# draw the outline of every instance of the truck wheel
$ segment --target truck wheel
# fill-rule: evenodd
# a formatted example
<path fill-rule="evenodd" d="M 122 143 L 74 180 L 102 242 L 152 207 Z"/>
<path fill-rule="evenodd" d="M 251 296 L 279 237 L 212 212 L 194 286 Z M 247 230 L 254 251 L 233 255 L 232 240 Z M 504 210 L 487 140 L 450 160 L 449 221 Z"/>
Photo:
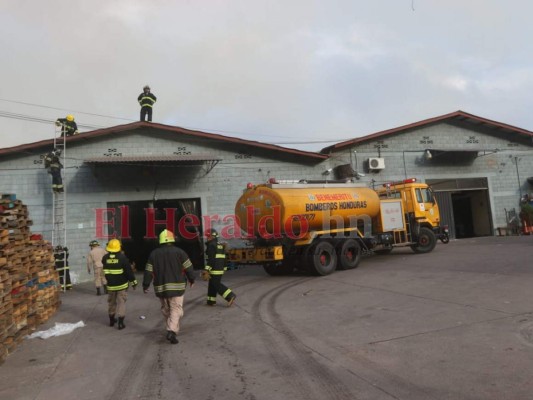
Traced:
<path fill-rule="evenodd" d="M 332 273 L 335 271 L 337 264 L 337 255 L 333 246 L 330 242 L 324 241 L 319 241 L 316 245 L 309 248 L 308 255 L 308 259 L 309 265 L 311 270 L 318 275 L 324 276 Z"/>
<path fill-rule="evenodd" d="M 425 227 L 421 227 L 419 233 L 418 238 L 418 242 L 416 245 L 412 245 L 411 248 L 415 253 L 426 253 L 430 252 L 435 248 L 436 244 L 436 237 L 434 233 L 431 229 Z"/>
<path fill-rule="evenodd" d="M 282 264 L 274 263 L 268 263 L 263 265 L 263 267 L 265 271 L 268 275 L 272 276 L 291 275 L 294 270 L 294 268 L 292 264 L 284 261 Z"/>
<path fill-rule="evenodd" d="M 266 273 L 271 276 L 278 276 L 283 274 L 283 272 L 281 268 L 275 264 L 269 263 L 265 264 L 264 263 L 263 267 Z"/>
<path fill-rule="evenodd" d="M 294 271 L 295 270 L 294 263 L 291 259 L 287 259 L 289 260 L 284 260 L 279 268 L 282 270 L 282 274 L 285 275 L 291 275 Z"/>
<path fill-rule="evenodd" d="M 338 266 L 336 267 L 340 270 L 344 270 L 353 269 L 357 267 L 361 259 L 361 249 L 359 244 L 356 240 L 352 239 L 348 239 L 340 242 L 337 246 Z"/>

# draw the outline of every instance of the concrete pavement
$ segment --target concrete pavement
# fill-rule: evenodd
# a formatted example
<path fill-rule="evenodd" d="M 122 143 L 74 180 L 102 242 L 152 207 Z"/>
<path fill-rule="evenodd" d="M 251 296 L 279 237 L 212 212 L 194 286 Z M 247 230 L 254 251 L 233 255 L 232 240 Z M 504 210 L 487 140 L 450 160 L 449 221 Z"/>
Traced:
<path fill-rule="evenodd" d="M 533 268 L 531 264 L 533 236 L 466 239 L 438 245 L 433 253 L 418 255 L 407 249 L 393 251 L 390 255 L 364 258 L 357 270 L 339 271 L 326 277 L 293 276 L 269 277 L 258 266 L 227 272 L 224 280 L 239 296 L 234 307 L 224 307 L 220 298 L 218 307 L 204 307 L 206 284 L 200 281 L 186 293 L 184 317 L 178 345 L 171 345 L 167 340 L 155 295 L 130 290 L 127 305 L 126 329 L 119 331 L 108 326 L 106 296 L 96 297 L 92 284 L 83 284 L 64 294 L 59 312 L 38 330 L 45 330 L 57 322 L 83 322 L 87 325 L 68 335 L 54 338 L 25 340 L 0 368 L 0 399 L 177 399 L 384 399 L 442 399 L 522 400 L 531 399 L 533 362 Z"/>

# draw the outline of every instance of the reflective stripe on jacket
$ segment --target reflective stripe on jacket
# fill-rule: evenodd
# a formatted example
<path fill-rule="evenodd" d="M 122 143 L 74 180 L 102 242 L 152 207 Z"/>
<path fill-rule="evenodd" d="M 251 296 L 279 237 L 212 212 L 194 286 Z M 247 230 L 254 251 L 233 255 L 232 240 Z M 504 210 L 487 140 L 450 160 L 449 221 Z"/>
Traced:
<path fill-rule="evenodd" d="M 60 161 L 56 154 L 49 153 L 45 156 L 44 160 L 45 164 L 45 168 L 62 168 L 63 166 Z"/>
<path fill-rule="evenodd" d="M 130 281 L 134 285 L 138 285 L 128 260 L 124 254 L 120 253 L 108 253 L 102 258 L 103 270 L 106 279 L 108 283 L 107 288 L 108 291 L 116 291 L 128 289 Z"/>
<path fill-rule="evenodd" d="M 152 251 L 146 265 L 143 282 L 143 289 L 148 289 L 153 279 L 154 291 L 156 296 L 166 298 L 181 296 L 184 294 L 188 280 L 192 284 L 195 280 L 192 264 L 186 252 L 170 243 L 164 244 L 160 247 Z"/>
<path fill-rule="evenodd" d="M 143 107 L 153 107 L 153 106 L 157 100 L 156 96 L 151 93 L 146 93 L 142 92 L 138 97 L 138 101 L 142 108 Z"/>
<path fill-rule="evenodd" d="M 65 136 L 70 136 L 74 135 L 78 133 L 78 129 L 77 125 L 75 121 L 69 121 L 65 118 L 58 118 L 56 122 L 59 122 L 62 126 L 62 134 Z"/>
<path fill-rule="evenodd" d="M 223 275 L 225 270 L 226 270 L 225 263 L 226 256 L 225 252 L 224 245 L 218 243 L 218 239 L 213 239 L 208 241 L 206 246 L 207 246 L 206 252 L 207 254 L 207 262 L 205 268 L 212 275 Z"/>

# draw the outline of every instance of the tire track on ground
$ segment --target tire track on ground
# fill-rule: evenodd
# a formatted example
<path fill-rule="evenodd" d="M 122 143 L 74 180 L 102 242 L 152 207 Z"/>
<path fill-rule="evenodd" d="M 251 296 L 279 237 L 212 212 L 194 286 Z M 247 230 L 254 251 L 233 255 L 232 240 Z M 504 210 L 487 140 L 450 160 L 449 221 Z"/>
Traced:
<path fill-rule="evenodd" d="M 108 398 L 120 400 L 129 400 L 133 398 L 150 399 L 159 398 L 154 393 L 154 385 L 157 386 L 162 372 L 158 364 L 159 363 L 158 356 L 160 349 L 161 341 L 157 342 L 154 339 L 159 331 L 156 327 L 144 336 L 135 350 L 128 353 L 133 357 L 118 379 L 114 390 Z"/>
<path fill-rule="evenodd" d="M 280 335 L 273 334 L 271 330 L 263 329 L 261 334 L 267 345 L 270 354 L 282 374 L 286 377 L 298 377 L 290 380 L 290 384 L 296 386 L 301 396 L 310 399 L 334 398 L 341 400 L 352 400 L 357 398 L 353 392 L 336 376 L 332 373 L 329 367 L 318 361 L 315 355 L 323 356 L 303 344 L 300 340 L 288 327 L 283 321 L 276 309 L 278 298 L 287 291 L 312 279 L 303 277 L 273 289 L 256 301 L 253 307 L 253 312 L 257 314 L 262 323 L 271 318 L 272 322 L 268 324 Z M 266 302 L 265 311 L 261 311 L 262 306 Z M 279 343 L 281 338 L 281 346 Z"/>
<path fill-rule="evenodd" d="M 162 395 L 162 389 L 164 381 L 165 366 L 171 365 L 176 356 L 174 351 L 177 347 L 169 348 L 168 341 L 164 338 L 160 320 L 155 319 L 150 331 L 145 333 L 144 337 L 136 348 L 131 352 L 134 356 L 119 378 L 115 389 L 109 398 L 120 400 L 128 400 L 132 398 L 147 399 L 160 399 Z M 196 309 L 203 306 L 203 301 L 207 293 L 207 285 L 201 285 L 205 287 L 205 291 L 190 298 L 185 297 L 185 315 L 192 312 Z M 240 288 L 257 283 L 264 282 L 265 278 L 261 277 L 247 280 L 231 285 L 235 288 Z M 183 382 L 183 388 L 191 387 L 191 377 L 178 375 L 175 378 Z M 244 386 L 242 390 L 246 390 L 246 381 L 241 377 Z M 189 293 L 190 287 L 185 295 Z"/>

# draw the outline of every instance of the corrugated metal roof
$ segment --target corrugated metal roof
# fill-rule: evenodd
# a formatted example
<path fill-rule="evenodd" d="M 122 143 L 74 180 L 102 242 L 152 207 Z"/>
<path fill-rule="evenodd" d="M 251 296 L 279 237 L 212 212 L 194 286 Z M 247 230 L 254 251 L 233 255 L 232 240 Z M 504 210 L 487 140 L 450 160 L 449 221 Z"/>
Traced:
<path fill-rule="evenodd" d="M 84 159 L 84 163 L 101 163 L 105 164 L 126 163 L 139 164 L 168 163 L 181 164 L 202 163 L 206 161 L 219 161 L 222 159 L 214 155 L 202 154 L 198 154 L 196 155 L 149 155 L 127 156 L 119 156 L 95 157 Z"/>
<path fill-rule="evenodd" d="M 152 132 L 157 133 L 165 133 L 177 135 L 169 137 L 169 140 L 175 139 L 178 134 L 192 139 L 211 140 L 217 142 L 222 142 L 265 150 L 269 150 L 275 153 L 302 157 L 316 162 L 329 158 L 329 156 L 321 153 L 300 150 L 254 141 L 241 139 L 217 134 L 209 133 L 156 123 L 150 122 L 137 122 L 129 124 L 121 125 L 108 128 L 82 133 L 78 135 L 67 137 L 66 140 L 67 145 L 84 143 L 105 136 L 115 135 L 120 142 L 119 134 L 135 133 L 141 129 L 148 133 Z M 55 140 L 51 139 L 12 147 L 0 149 L 0 156 L 5 155 L 11 155 L 19 153 L 34 153 L 34 151 L 39 149 L 53 146 Z"/>
<path fill-rule="evenodd" d="M 441 122 L 452 120 L 463 122 L 465 121 L 474 126 L 482 126 L 486 128 L 506 134 L 516 134 L 523 137 L 530 137 L 533 141 L 533 132 L 506 124 L 479 117 L 459 110 L 454 112 L 391 129 L 352 139 L 329 146 L 321 150 L 321 153 L 327 154 L 358 144 L 382 138 L 409 130 Z"/>

